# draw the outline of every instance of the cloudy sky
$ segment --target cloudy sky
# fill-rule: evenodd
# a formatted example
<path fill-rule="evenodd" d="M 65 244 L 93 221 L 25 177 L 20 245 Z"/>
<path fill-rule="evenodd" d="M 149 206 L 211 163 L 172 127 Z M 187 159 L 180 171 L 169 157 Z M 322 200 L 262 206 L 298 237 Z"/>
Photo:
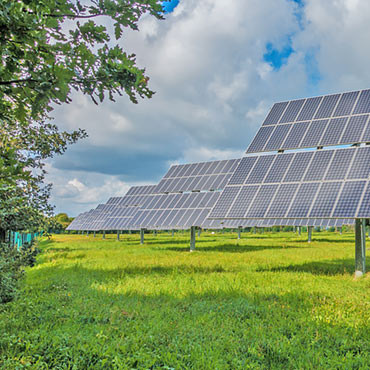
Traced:
<path fill-rule="evenodd" d="M 273 102 L 284 100 L 370 87 L 369 49 L 370 31 L 370 1 L 364 0 L 177 0 L 167 4 L 166 20 L 158 21 L 151 17 L 142 18 L 139 32 L 127 31 L 120 43 L 128 52 L 135 52 L 139 66 L 145 67 L 150 79 L 150 87 L 157 92 L 151 100 L 141 100 L 136 106 L 125 97 L 96 106 L 85 96 L 73 94 L 73 103 L 56 108 L 53 115 L 57 123 L 64 129 L 86 128 L 90 137 L 70 147 L 65 155 L 53 159 L 48 165 L 48 181 L 53 183 L 52 203 L 56 205 L 56 212 L 66 212 L 72 216 L 106 202 L 109 197 L 123 195 L 132 184 L 153 184 L 159 181 L 171 164 L 241 157 L 262 122 Z"/>

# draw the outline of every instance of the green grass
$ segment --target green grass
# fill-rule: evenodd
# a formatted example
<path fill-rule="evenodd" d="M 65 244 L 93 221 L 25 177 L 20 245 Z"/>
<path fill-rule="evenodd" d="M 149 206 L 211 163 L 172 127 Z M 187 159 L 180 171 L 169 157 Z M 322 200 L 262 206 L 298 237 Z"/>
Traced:
<path fill-rule="evenodd" d="M 354 234 L 315 233 L 312 244 L 306 243 L 306 236 L 289 233 L 244 234 L 239 242 L 235 233 L 204 233 L 197 240 L 197 252 L 189 253 L 189 234 L 176 234 L 174 238 L 165 232 L 157 236 L 147 235 L 144 246 L 139 246 L 139 234 L 123 235 L 118 243 L 112 234 L 106 240 L 78 235 L 54 236 L 51 241 L 41 241 L 42 253 L 35 268 L 28 269 L 20 297 L 15 301 L 0 307 L 0 369 L 111 369 L 368 369 L 370 362 L 370 274 L 358 280 L 354 280 Z"/>

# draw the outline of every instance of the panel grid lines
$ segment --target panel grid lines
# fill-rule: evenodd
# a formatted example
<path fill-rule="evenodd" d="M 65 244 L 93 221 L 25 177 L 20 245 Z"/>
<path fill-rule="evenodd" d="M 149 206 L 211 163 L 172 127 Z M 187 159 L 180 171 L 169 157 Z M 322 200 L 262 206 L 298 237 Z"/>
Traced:
<path fill-rule="evenodd" d="M 351 118 L 363 115 L 370 112 L 370 90 L 364 90 L 312 98 L 289 101 L 279 121 L 266 123 L 267 118 L 264 123 L 255 136 L 252 142 L 248 148 L 246 153 L 267 152 L 278 151 L 286 149 L 312 148 L 319 146 L 325 146 L 340 145 L 341 143 L 354 144 L 360 140 L 363 142 L 370 141 L 370 127 L 368 133 L 362 137 L 358 132 L 356 135 L 356 128 L 350 129 L 351 123 L 361 125 L 362 130 L 364 123 L 359 123 Z M 301 135 L 305 125 L 296 130 L 295 125 L 303 122 L 310 122 L 309 126 L 302 140 Z M 279 107 L 277 102 L 273 107 L 270 112 L 277 111 Z M 346 134 L 343 130 L 347 130 Z"/>

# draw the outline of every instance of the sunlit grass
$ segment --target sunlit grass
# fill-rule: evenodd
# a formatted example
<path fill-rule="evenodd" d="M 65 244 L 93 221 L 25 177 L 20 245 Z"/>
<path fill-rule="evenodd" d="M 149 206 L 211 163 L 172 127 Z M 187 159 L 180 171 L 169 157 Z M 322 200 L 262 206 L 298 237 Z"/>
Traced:
<path fill-rule="evenodd" d="M 156 368 L 197 369 L 344 368 L 368 368 L 370 361 L 370 275 L 354 280 L 354 234 L 322 232 L 314 234 L 313 242 L 308 245 L 305 234 L 283 233 L 243 234 L 240 241 L 235 233 L 203 233 L 197 240 L 197 252 L 189 254 L 189 233 L 146 235 L 145 245 L 140 246 L 138 234 L 123 234 L 119 242 L 113 234 L 103 241 L 101 236 L 69 235 L 53 236 L 52 240 L 41 242 L 42 253 L 39 257 L 37 266 L 28 270 L 22 294 L 17 301 L 0 307 L 0 365 L 7 369 L 20 368 L 24 365 L 33 368 L 91 369 L 123 368 L 152 369 Z"/>

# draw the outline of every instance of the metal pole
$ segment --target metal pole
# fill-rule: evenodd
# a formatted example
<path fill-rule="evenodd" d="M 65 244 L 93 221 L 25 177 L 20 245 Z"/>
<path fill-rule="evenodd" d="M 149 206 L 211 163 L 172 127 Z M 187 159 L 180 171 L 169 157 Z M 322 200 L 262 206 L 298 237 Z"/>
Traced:
<path fill-rule="evenodd" d="M 198 237 L 202 236 L 201 235 L 201 228 L 199 228 L 198 231 Z"/>
<path fill-rule="evenodd" d="M 174 237 L 174 230 L 172 228 L 172 237 Z"/>
<path fill-rule="evenodd" d="M 120 232 L 121 231 L 117 230 L 117 239 L 119 242 L 120 238 Z"/>
<path fill-rule="evenodd" d="M 191 226 L 190 233 L 190 252 L 193 252 L 195 249 L 195 233 L 196 231 L 194 226 Z"/>
<path fill-rule="evenodd" d="M 105 239 L 105 231 L 103 231 L 103 234 L 102 239 Z"/>
<path fill-rule="evenodd" d="M 86 236 L 90 235 L 89 234 L 89 231 L 86 231 Z"/>
<path fill-rule="evenodd" d="M 257 232 L 257 227 L 254 227 L 253 229 L 253 233 L 256 234 Z"/>
<path fill-rule="evenodd" d="M 366 226 L 365 219 L 356 219 L 355 222 L 355 277 L 360 277 L 365 273 L 366 245 L 366 239 L 365 228 Z"/>
<path fill-rule="evenodd" d="M 143 245 L 144 243 L 144 229 L 140 229 L 140 244 Z"/>
<path fill-rule="evenodd" d="M 313 227 L 312 226 L 308 226 L 308 243 L 311 243 L 312 239 L 312 231 Z"/>
<path fill-rule="evenodd" d="M 301 235 L 301 227 L 298 227 L 298 233 L 300 237 Z"/>
<path fill-rule="evenodd" d="M 238 239 L 241 239 L 241 228 L 239 225 L 238 230 Z"/>
<path fill-rule="evenodd" d="M 96 232 L 94 231 L 93 236 L 95 239 L 96 235 Z"/>

